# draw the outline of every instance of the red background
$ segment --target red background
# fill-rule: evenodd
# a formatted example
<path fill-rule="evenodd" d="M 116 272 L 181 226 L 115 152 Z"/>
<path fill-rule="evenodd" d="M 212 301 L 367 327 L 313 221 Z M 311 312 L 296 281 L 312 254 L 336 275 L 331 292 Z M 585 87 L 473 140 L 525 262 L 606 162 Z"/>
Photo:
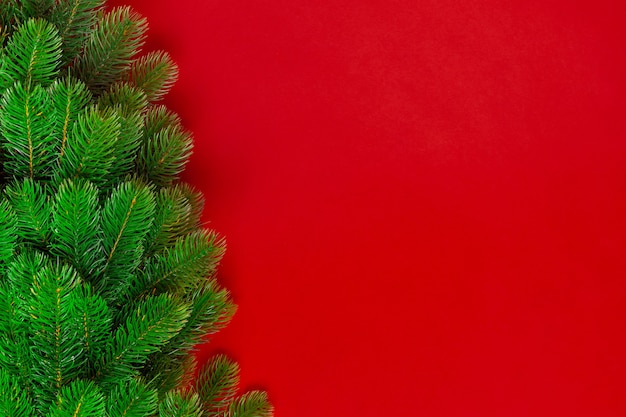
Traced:
<path fill-rule="evenodd" d="M 219 275 L 240 306 L 233 323 L 200 352 L 201 361 L 216 350 L 228 352 L 241 363 L 244 388 L 266 387 L 280 417 L 347 416 L 626 416 L 626 105 L 626 14 L 617 1 L 596 1 L 322 0 L 125 0 L 150 19 L 150 48 L 166 48 L 179 64 L 181 78 L 167 100 L 196 136 L 196 151 L 185 178 L 205 191 L 210 225 L 227 236 L 229 249 Z"/>

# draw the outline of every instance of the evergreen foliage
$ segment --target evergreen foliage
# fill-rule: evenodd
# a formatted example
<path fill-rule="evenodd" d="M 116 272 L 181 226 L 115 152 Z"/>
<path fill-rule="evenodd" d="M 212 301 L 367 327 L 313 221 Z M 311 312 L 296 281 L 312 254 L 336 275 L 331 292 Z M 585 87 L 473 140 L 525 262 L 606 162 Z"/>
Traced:
<path fill-rule="evenodd" d="M 203 195 L 178 179 L 192 152 L 192 139 L 176 114 L 159 102 L 177 79 L 178 69 L 169 55 L 161 50 L 141 54 L 148 22 L 128 7 L 106 9 L 103 0 L 4 0 L 0 2 L 0 163 L 2 167 L 0 198 L 0 415 L 19 417 L 122 417 L 165 416 L 196 417 L 268 417 L 273 411 L 265 393 L 254 390 L 238 396 L 239 367 L 225 355 L 217 355 L 203 366 L 195 383 L 194 346 L 227 324 L 236 310 L 228 293 L 217 282 L 214 274 L 226 247 L 224 239 L 201 224 Z"/>

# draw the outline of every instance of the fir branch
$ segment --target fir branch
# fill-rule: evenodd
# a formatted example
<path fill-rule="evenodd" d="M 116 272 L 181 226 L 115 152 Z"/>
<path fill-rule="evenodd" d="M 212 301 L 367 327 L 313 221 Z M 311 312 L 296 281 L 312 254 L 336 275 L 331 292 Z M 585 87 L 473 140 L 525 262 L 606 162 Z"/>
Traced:
<path fill-rule="evenodd" d="M 58 162 L 60 165 L 63 159 L 68 138 L 71 133 L 72 128 L 80 113 L 87 107 L 91 100 L 91 94 L 84 83 L 71 77 L 66 77 L 56 80 L 49 89 L 50 94 L 52 98 L 54 109 L 54 136 L 61 141 L 59 148 Z"/>
<path fill-rule="evenodd" d="M 152 138 L 158 132 L 169 126 L 180 126 L 182 123 L 179 116 L 163 105 L 151 105 L 147 110 L 145 114 L 145 121 L 142 136 L 144 144 L 149 138 Z"/>
<path fill-rule="evenodd" d="M 99 13 L 97 26 L 90 36 L 85 46 L 83 54 L 79 56 L 76 65 L 77 74 L 91 89 L 97 92 L 102 92 L 110 85 L 121 79 L 129 68 L 133 57 L 138 53 L 144 42 L 148 22 L 128 7 L 115 8 L 110 13 Z"/>
<path fill-rule="evenodd" d="M 134 164 L 137 157 L 137 153 L 140 145 L 140 134 L 143 121 L 140 112 L 126 116 L 120 117 L 120 135 L 113 152 L 113 161 L 110 173 L 108 176 L 108 180 L 104 187 L 109 189 L 116 186 L 121 181 L 130 177 L 133 173 Z"/>
<path fill-rule="evenodd" d="M 149 101 L 153 102 L 158 101 L 166 95 L 178 78 L 178 68 L 171 58 L 169 54 L 163 51 L 153 51 L 135 60 L 132 65 L 128 75 L 128 79 L 145 92 Z"/>
<path fill-rule="evenodd" d="M 163 399 L 167 393 L 178 388 L 190 386 L 196 369 L 196 361 L 194 355 L 171 357 L 167 360 L 154 360 L 155 354 L 160 358 L 163 356 L 157 353 L 153 354 L 142 371 L 142 374 L 150 381 L 150 385 L 154 387 L 158 392 L 160 399 Z"/>
<path fill-rule="evenodd" d="M 51 231 L 50 223 L 52 210 L 46 185 L 42 183 L 25 177 L 22 181 L 14 181 L 5 188 L 5 193 L 17 216 L 17 232 L 22 239 L 23 243 L 30 244 L 36 247 L 45 248 L 49 240 Z"/>
<path fill-rule="evenodd" d="M 173 391 L 168 393 L 159 408 L 159 417 L 202 417 L 203 413 L 201 404 L 198 396 L 194 393 L 177 391 Z"/>
<path fill-rule="evenodd" d="M 116 300 L 119 294 L 124 292 L 131 281 L 132 273 L 140 264 L 144 248 L 144 238 L 150 227 L 154 214 L 154 196 L 149 187 L 136 181 L 131 181 L 120 184 L 105 202 L 102 212 L 103 247 L 105 255 L 103 281 L 98 287 L 109 300 Z"/>
<path fill-rule="evenodd" d="M 201 192 L 191 185 L 186 183 L 180 183 L 175 186 L 186 196 L 191 208 L 190 215 L 188 219 L 187 227 L 194 229 L 202 228 L 202 215 L 204 208 L 205 201 Z"/>
<path fill-rule="evenodd" d="M 102 385 L 113 388 L 117 382 L 135 376 L 148 358 L 150 354 L 157 351 L 182 328 L 189 314 L 189 306 L 168 295 L 152 296 L 138 303 L 132 314 L 128 316 L 124 325 L 116 330 L 101 364 L 97 377 Z"/>
<path fill-rule="evenodd" d="M 63 388 L 56 401 L 56 405 L 52 407 L 46 417 L 105 417 L 105 410 L 104 397 L 97 385 L 90 381 L 76 380 Z"/>
<path fill-rule="evenodd" d="M 211 282 L 193 293 L 185 299 L 191 306 L 191 313 L 184 327 L 158 352 L 152 355 L 149 362 L 151 365 L 144 370 L 144 375 L 163 393 L 180 386 L 189 386 L 188 378 L 194 373 L 189 369 L 196 362 L 188 363 L 189 358 L 195 358 L 189 353 L 208 335 L 214 333 L 229 321 L 237 308 L 232 302 L 226 290 L 220 290 L 215 281 Z"/>
<path fill-rule="evenodd" d="M 113 162 L 107 185 L 109 187 L 118 183 L 120 179 L 133 171 L 137 154 L 140 144 L 143 125 L 143 113 L 148 104 L 145 94 L 143 91 L 131 85 L 123 83 L 116 83 L 105 93 L 100 98 L 97 105 L 102 108 L 110 108 L 115 110 L 120 116 L 120 134 L 113 152 Z"/>
<path fill-rule="evenodd" d="M 80 335 L 79 339 L 88 361 L 88 368 L 83 374 L 92 376 L 94 372 L 96 363 L 98 362 L 105 352 L 107 343 L 110 337 L 112 330 L 112 317 L 109 309 L 105 301 L 98 295 L 94 293 L 89 285 L 84 285 L 75 289 L 76 295 L 74 298 L 74 308 L 76 312 L 75 316 L 80 320 L 75 324 Z"/>
<path fill-rule="evenodd" d="M 266 393 L 262 391 L 251 391 L 244 394 L 232 402 L 228 410 L 224 415 L 224 417 L 271 417 L 273 412 L 273 408 L 267 397 Z"/>
<path fill-rule="evenodd" d="M 109 180 L 108 175 L 111 171 L 115 160 L 114 151 L 120 136 L 120 119 L 114 111 L 102 111 L 95 107 L 89 107 L 79 114 L 67 138 L 63 155 L 60 160 L 60 166 L 56 174 L 56 182 L 66 178 L 83 178 L 100 185 L 106 184 Z"/>
<path fill-rule="evenodd" d="M 155 219 L 145 240 L 151 245 L 146 250 L 146 255 L 150 256 L 167 248 L 173 246 L 177 239 L 191 232 L 195 228 L 190 225 L 191 205 L 187 197 L 183 191 L 179 186 L 162 188 L 156 196 L 156 208 Z"/>
<path fill-rule="evenodd" d="M 107 417 L 139 417 L 152 416 L 157 411 L 158 401 L 157 391 L 144 382 L 138 379 L 131 379 L 121 383 L 113 388 L 106 402 Z"/>
<path fill-rule="evenodd" d="M 122 82 L 114 84 L 98 98 L 98 105 L 102 108 L 115 108 L 122 116 L 127 117 L 132 116 L 138 113 L 143 114 L 148 106 L 148 101 L 145 92 L 139 88 L 128 83 L 120 83 Z"/>
<path fill-rule="evenodd" d="M 200 281 L 207 279 L 208 275 L 214 272 L 224 253 L 225 247 L 225 241 L 212 231 L 198 230 L 178 239 L 174 246 L 156 254 L 147 260 L 138 282 L 146 283 L 146 287 L 141 293 L 155 291 L 182 292 L 197 287 Z"/>
<path fill-rule="evenodd" d="M 92 28 L 96 22 L 98 13 L 104 4 L 106 0 L 57 0 L 54 8 L 51 13 L 49 20 L 58 28 L 63 45 L 63 62 L 67 63 L 77 56 L 83 48 L 88 38 Z"/>
<path fill-rule="evenodd" d="M 176 114 L 164 106 L 151 106 L 146 113 L 142 137 L 142 143 L 136 169 L 139 174 L 151 180 L 155 177 L 161 185 L 169 185 L 178 178 L 178 174 L 183 170 L 191 154 L 192 148 L 192 139 L 190 134 L 183 129 L 180 119 Z"/>
<path fill-rule="evenodd" d="M 0 325 L 2 329 L 0 333 L 0 368 L 7 370 L 18 378 L 23 388 L 29 393 L 33 394 L 33 374 L 38 363 L 33 362 L 32 347 L 32 318 L 29 306 L 32 301 L 32 290 L 39 285 L 37 276 L 48 264 L 48 260 L 42 253 L 26 250 L 17 255 L 7 270 L 7 282 L 0 285 Z"/>
<path fill-rule="evenodd" d="M 224 355 L 215 355 L 204 365 L 199 374 L 196 384 L 196 390 L 199 394 L 205 406 L 205 415 L 210 416 L 217 416 L 222 414 L 228 407 L 232 401 L 237 391 L 237 387 L 239 383 L 239 365 Z"/>
<path fill-rule="evenodd" d="M 171 351 L 180 350 L 186 353 L 196 345 L 201 342 L 203 338 L 213 334 L 222 329 L 228 324 L 237 310 L 237 306 L 232 300 L 230 294 L 227 290 L 220 287 L 215 280 L 209 280 L 198 288 L 190 292 L 185 299 L 191 304 L 192 308 L 191 314 L 185 326 L 177 336 L 171 341 L 170 345 Z"/>
<path fill-rule="evenodd" d="M 61 55 L 61 39 L 56 28 L 46 20 L 40 19 L 30 19 L 24 24 L 20 26 L 7 43 L 5 52 L 6 60 L 6 71 L 13 80 L 22 82 L 28 91 L 36 82 L 44 86 L 51 83 L 57 74 Z"/>
<path fill-rule="evenodd" d="M 38 365 L 33 370 L 34 391 L 36 395 L 39 410 L 44 408 L 54 400 L 64 385 L 80 375 L 84 370 L 83 366 L 86 360 L 85 352 L 82 347 L 76 325 L 80 322 L 81 318 L 73 307 L 76 303 L 75 299 L 79 296 L 74 290 L 78 283 L 78 277 L 75 271 L 67 266 L 56 265 L 51 268 L 45 268 L 38 272 L 35 282 L 31 290 L 32 296 L 29 301 L 30 327 L 33 362 Z"/>
<path fill-rule="evenodd" d="M 93 281 L 98 274 L 104 262 L 102 243 L 102 232 L 99 227 L 100 217 L 100 209 L 98 203 L 98 189 L 87 181 L 81 180 L 72 181 L 68 180 L 61 183 L 54 200 L 53 218 L 52 223 L 53 234 L 50 249 L 52 254 L 66 258 L 87 281 Z"/>
<path fill-rule="evenodd" d="M 37 277 L 41 270 L 50 266 L 51 264 L 49 257 L 42 252 L 22 247 L 20 253 L 14 256 L 14 258 L 7 268 L 7 281 L 11 288 L 15 290 L 14 294 L 18 299 L 22 305 L 27 305 L 32 296 L 31 292 L 33 287 L 37 286 Z"/>
<path fill-rule="evenodd" d="M 41 87 L 37 85 L 28 92 L 21 84 L 17 83 L 5 92 L 0 103 L 0 133 L 3 138 L 2 146 L 6 152 L 6 161 L 3 167 L 7 173 L 16 177 L 45 178 L 50 174 L 56 154 L 56 144 L 50 130 L 50 122 L 49 118 L 52 112 L 52 102 L 46 91 Z"/>
<path fill-rule="evenodd" d="M 140 150 L 138 162 L 138 172 L 144 177 L 158 185 L 163 187 L 171 185 L 173 181 L 177 180 L 180 174 L 184 169 L 191 155 L 193 146 L 193 140 L 191 134 L 183 129 L 181 125 L 169 125 L 158 131 L 154 136 L 146 138 Z"/>

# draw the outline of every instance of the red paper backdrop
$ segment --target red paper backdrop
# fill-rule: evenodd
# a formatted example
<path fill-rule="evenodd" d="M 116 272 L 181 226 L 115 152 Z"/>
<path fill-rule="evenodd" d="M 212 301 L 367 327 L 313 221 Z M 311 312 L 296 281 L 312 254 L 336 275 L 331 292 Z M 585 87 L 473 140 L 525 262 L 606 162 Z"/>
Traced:
<path fill-rule="evenodd" d="M 266 387 L 275 405 L 277 417 L 368 416 L 588 416 L 626 416 L 626 103 L 626 14 L 617 1 L 596 1 L 322 0 L 126 0 L 151 20 L 149 47 L 169 50 L 180 66 L 181 79 L 167 100 L 196 135 L 196 151 L 185 178 L 205 191 L 210 225 L 227 236 L 229 248 L 219 276 L 241 307 L 233 322 L 199 353 L 202 360 L 215 351 L 226 351 L 241 363 L 244 388 Z"/>

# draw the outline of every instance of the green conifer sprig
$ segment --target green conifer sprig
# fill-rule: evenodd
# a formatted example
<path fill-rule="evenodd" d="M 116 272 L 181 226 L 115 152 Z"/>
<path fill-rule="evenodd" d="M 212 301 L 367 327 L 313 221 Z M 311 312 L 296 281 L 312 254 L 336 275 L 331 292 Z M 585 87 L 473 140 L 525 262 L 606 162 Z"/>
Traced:
<path fill-rule="evenodd" d="M 150 416 L 155 415 L 158 407 L 158 394 L 156 390 L 140 379 L 130 379 L 115 386 L 112 391 L 106 404 L 106 415 L 110 417 L 139 416 Z"/>
<path fill-rule="evenodd" d="M 133 59 L 139 52 L 145 41 L 145 36 L 147 28 L 147 20 L 128 7 L 120 7 L 108 13 L 99 13 L 95 29 L 91 32 L 81 54 L 77 58 L 75 65 L 78 76 L 93 90 L 102 91 L 115 82 L 121 80 L 128 71 Z"/>
<path fill-rule="evenodd" d="M 29 90 L 32 83 L 37 83 L 44 87 L 51 83 L 59 71 L 58 65 L 61 54 L 61 39 L 55 26 L 44 19 L 30 19 L 23 24 L 20 30 L 11 37 L 5 48 L 4 54 L 6 58 L 5 70 L 11 79 L 23 82 L 25 90 Z"/>
<path fill-rule="evenodd" d="M 183 391 L 177 392 L 169 392 L 160 406 L 159 410 L 160 414 L 181 417 L 202 417 L 203 415 L 201 403 L 197 394 Z"/>
<path fill-rule="evenodd" d="M 163 98 L 167 93 L 176 81 L 178 77 L 178 68 L 169 55 L 163 51 L 152 51 L 136 60 L 132 65 L 127 80 L 133 83 L 144 91 L 149 101 L 154 102 Z"/>
<path fill-rule="evenodd" d="M 219 285 L 214 274 L 226 247 L 223 237 L 202 227 L 203 195 L 179 179 L 191 154 L 193 141 L 176 114 L 158 103 L 174 84 L 179 71 L 168 53 L 156 51 L 141 55 L 148 22 L 128 7 L 105 10 L 103 0 L 5 0 L 0 3 L 0 162 L 2 167 L 0 201 L 0 415 L 31 417 L 99 416 L 104 417 L 176 416 L 267 417 L 273 413 L 265 392 L 254 391 L 237 396 L 238 364 L 220 354 L 203 366 L 196 382 L 192 382 L 196 366 L 192 351 L 197 344 L 229 322 L 236 309 L 227 291 Z"/>
<path fill-rule="evenodd" d="M 210 359 L 200 373 L 198 379 L 198 392 L 205 404 L 205 411 L 207 415 L 218 415 L 226 410 L 229 405 L 235 397 L 239 380 L 239 368 L 237 364 L 224 355 L 217 355 Z"/>
<path fill-rule="evenodd" d="M 57 0 L 50 14 L 49 19 L 58 29 L 63 45 L 62 50 L 63 58 L 62 63 L 68 63 L 78 55 L 82 50 L 97 20 L 97 16 L 104 3 L 104 0 Z"/>
<path fill-rule="evenodd" d="M 51 203 L 48 198 L 47 185 L 29 178 L 25 178 L 20 181 L 14 181 L 7 185 L 4 190 L 7 200 L 12 207 L 16 215 L 17 223 L 17 230 L 20 230 L 23 244 L 30 244 L 37 248 L 44 249 L 50 242 L 51 228 L 52 220 L 50 216 L 51 209 L 49 205 Z"/>

